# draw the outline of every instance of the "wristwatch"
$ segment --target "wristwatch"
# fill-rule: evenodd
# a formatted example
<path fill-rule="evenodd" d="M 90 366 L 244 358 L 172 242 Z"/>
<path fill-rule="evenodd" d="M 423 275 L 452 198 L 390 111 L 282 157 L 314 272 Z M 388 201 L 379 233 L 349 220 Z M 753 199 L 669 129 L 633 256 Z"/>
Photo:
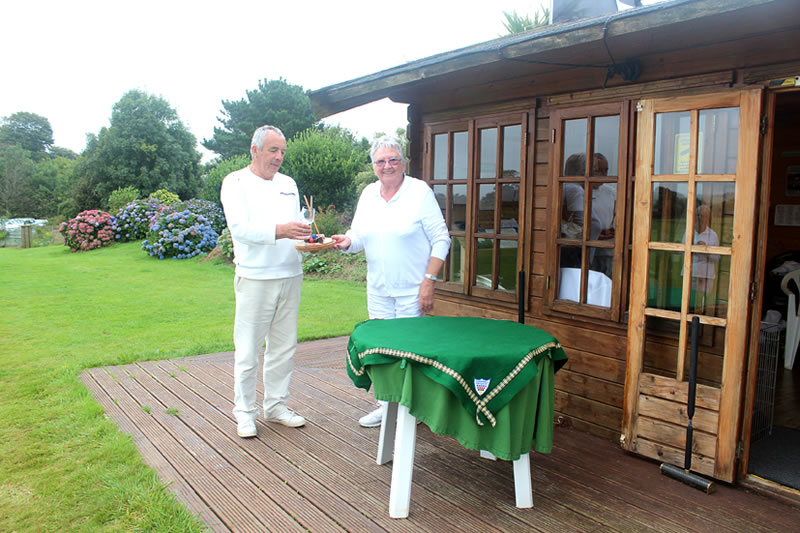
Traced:
<path fill-rule="evenodd" d="M 425 273 L 424 277 L 431 280 L 436 281 L 438 280 L 438 277 L 434 275 L 429 273 Z"/>

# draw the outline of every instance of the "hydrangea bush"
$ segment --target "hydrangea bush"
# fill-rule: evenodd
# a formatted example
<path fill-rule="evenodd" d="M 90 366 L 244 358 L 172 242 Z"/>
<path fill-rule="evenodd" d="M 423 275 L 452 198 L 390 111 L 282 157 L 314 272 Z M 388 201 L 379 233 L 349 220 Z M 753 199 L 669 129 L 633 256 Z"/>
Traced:
<path fill-rule="evenodd" d="M 233 250 L 233 244 L 231 235 L 229 230 L 226 226 L 220 235 L 218 239 L 217 244 L 221 251 L 224 256 L 231 260 L 232 260 L 234 255 Z"/>
<path fill-rule="evenodd" d="M 86 251 L 110 245 L 114 243 L 114 231 L 115 217 L 104 211 L 98 210 L 85 210 L 67 222 L 62 222 L 58 231 L 63 235 L 65 244 L 73 251 Z"/>
<path fill-rule="evenodd" d="M 178 212 L 188 210 L 195 214 L 202 215 L 207 219 L 216 233 L 220 235 L 226 227 L 226 221 L 222 207 L 218 203 L 211 201 L 194 198 L 193 199 L 170 206 L 162 212 L 168 213 L 171 212 Z"/>
<path fill-rule="evenodd" d="M 117 213 L 114 227 L 115 239 L 121 242 L 140 240 L 145 238 L 149 229 L 151 219 L 157 214 L 162 206 L 161 202 L 156 199 L 140 199 L 130 202 Z"/>
<path fill-rule="evenodd" d="M 163 259 L 171 257 L 177 259 L 185 259 L 210 252 L 216 245 L 218 236 L 205 216 L 194 213 L 187 209 L 181 212 L 167 213 L 162 213 L 157 216 L 150 227 L 147 237 L 142 244 L 142 249 L 158 259 Z"/>

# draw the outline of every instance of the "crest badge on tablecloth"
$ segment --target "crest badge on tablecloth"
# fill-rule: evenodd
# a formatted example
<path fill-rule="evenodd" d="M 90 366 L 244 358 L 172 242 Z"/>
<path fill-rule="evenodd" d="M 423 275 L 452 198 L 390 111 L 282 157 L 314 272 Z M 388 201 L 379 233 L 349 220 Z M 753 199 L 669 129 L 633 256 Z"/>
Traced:
<path fill-rule="evenodd" d="M 484 379 L 474 378 L 474 384 L 475 390 L 480 397 L 485 393 L 489 386 L 491 379 Z"/>

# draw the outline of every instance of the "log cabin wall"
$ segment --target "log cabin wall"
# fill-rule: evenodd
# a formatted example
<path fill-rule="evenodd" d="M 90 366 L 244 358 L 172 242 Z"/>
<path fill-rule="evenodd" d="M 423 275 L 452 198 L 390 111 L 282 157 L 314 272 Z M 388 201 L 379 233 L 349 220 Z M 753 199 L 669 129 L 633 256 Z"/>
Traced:
<path fill-rule="evenodd" d="M 599 90 L 560 94 L 528 94 L 523 98 L 456 109 L 448 108 L 439 95 L 433 94 L 431 100 L 419 100 L 409 111 L 412 168 L 416 176 L 424 176 L 422 163 L 426 157 L 425 126 L 450 121 L 469 121 L 500 114 L 529 113 L 533 118 L 527 150 L 527 163 L 524 175 L 525 208 L 530 224 L 519 229 L 525 238 L 527 298 L 525 302 L 525 322 L 552 333 L 561 342 L 569 358 L 569 363 L 556 377 L 555 403 L 558 421 L 614 441 L 620 436 L 626 368 L 627 330 L 626 310 L 628 292 L 634 163 L 635 115 L 628 119 L 630 129 L 628 158 L 619 165 L 626 165 L 629 184 L 625 212 L 619 214 L 617 225 L 625 228 L 625 248 L 621 264 L 614 267 L 622 269 L 622 313 L 616 322 L 565 313 L 555 313 L 546 309 L 546 271 L 548 260 L 548 240 L 552 223 L 553 173 L 550 162 L 553 155 L 553 126 L 550 119 L 554 110 L 590 104 L 632 102 L 641 97 L 660 97 L 724 91 L 750 84 L 761 85 L 785 72 L 800 72 L 800 64 L 794 63 L 754 69 L 730 70 L 672 78 Z M 473 316 L 517 320 L 517 304 L 437 289 L 435 315 Z M 722 339 L 719 332 L 709 328 L 701 336 L 699 355 L 701 372 L 698 378 L 700 384 L 719 386 L 722 369 Z M 659 375 L 674 373 L 677 339 L 666 332 L 660 343 L 657 336 L 649 335 L 644 364 L 647 372 Z M 526 86 L 526 80 L 520 79 L 517 85 Z"/>

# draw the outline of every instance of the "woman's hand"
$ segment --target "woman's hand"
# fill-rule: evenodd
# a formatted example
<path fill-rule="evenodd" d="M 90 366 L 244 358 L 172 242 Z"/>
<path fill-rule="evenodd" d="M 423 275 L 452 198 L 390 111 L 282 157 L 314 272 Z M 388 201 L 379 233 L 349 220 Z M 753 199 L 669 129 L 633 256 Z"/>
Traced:
<path fill-rule="evenodd" d="M 434 302 L 434 281 L 425 277 L 420 285 L 419 296 L 419 301 L 420 309 L 423 313 L 428 314 L 433 310 Z"/>
<path fill-rule="evenodd" d="M 351 240 L 345 235 L 337 234 L 330 237 L 335 241 L 333 248 L 339 250 L 348 250 L 351 244 Z"/>

